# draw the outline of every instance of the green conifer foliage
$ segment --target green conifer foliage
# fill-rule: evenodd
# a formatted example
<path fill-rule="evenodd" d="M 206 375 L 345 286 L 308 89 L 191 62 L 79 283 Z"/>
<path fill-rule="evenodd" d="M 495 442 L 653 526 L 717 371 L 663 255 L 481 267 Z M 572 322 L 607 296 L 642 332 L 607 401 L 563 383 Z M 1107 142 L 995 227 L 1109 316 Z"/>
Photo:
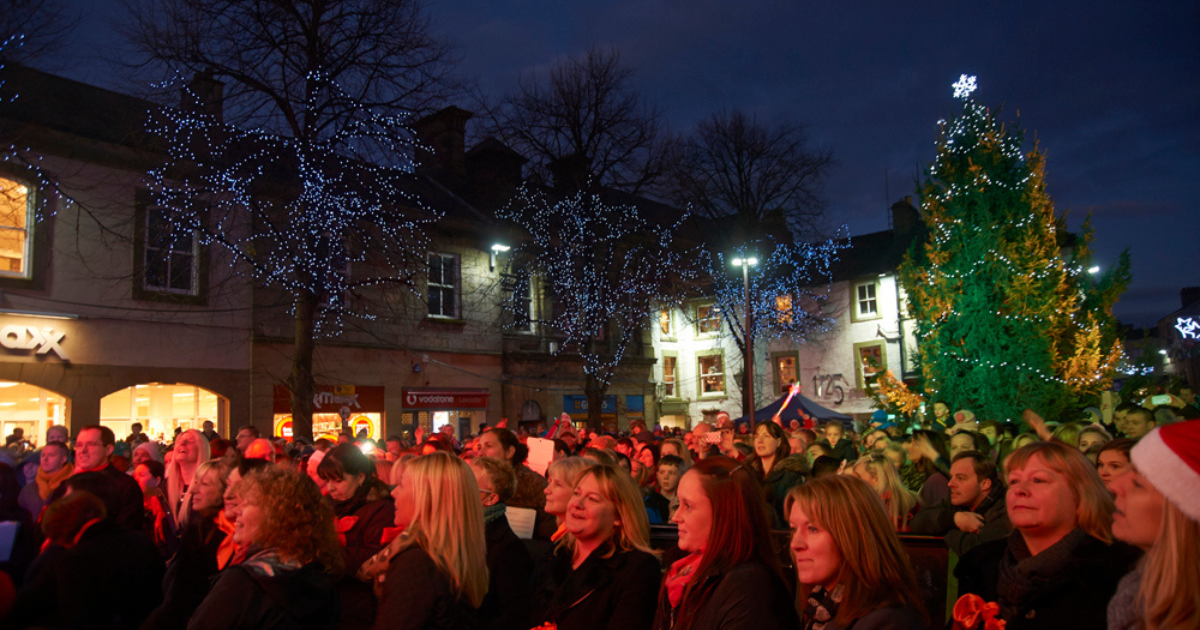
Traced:
<path fill-rule="evenodd" d="M 1111 385 L 1111 378 L 1122 351 L 1110 309 L 1129 280 L 1127 255 L 1098 279 L 1087 272 L 1091 231 L 1087 223 L 1079 235 L 1068 234 L 1045 189 L 1044 156 L 1036 147 L 1023 155 L 1021 130 L 1002 126 L 985 106 L 967 96 L 957 117 L 941 122 L 936 158 L 920 191 L 922 216 L 928 236 L 911 250 L 899 272 L 907 294 L 909 315 L 915 320 L 924 383 L 929 400 L 946 400 L 952 409 L 972 409 L 980 419 L 1017 420 L 1023 408 L 1033 408 L 1053 420 Z"/>

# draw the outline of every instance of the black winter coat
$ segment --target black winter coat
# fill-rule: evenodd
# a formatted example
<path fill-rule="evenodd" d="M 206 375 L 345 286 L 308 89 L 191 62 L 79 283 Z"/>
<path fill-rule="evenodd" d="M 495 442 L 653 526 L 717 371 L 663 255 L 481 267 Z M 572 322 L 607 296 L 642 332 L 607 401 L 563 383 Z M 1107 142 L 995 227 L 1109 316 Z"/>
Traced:
<path fill-rule="evenodd" d="M 489 574 L 489 590 L 479 609 L 480 628 L 487 630 L 529 630 L 528 620 L 532 602 L 532 587 L 533 561 L 525 545 L 514 533 L 505 517 L 502 516 L 486 525 L 487 563 Z"/>
<path fill-rule="evenodd" d="M 1006 555 L 1013 561 L 1015 549 L 1025 549 L 1023 540 L 1014 540 L 1022 534 L 1018 531 L 1007 538 L 982 544 L 968 552 L 960 560 L 955 570 L 959 583 L 959 595 L 974 593 L 988 602 L 1000 603 L 1008 630 L 1105 630 L 1107 605 L 1122 577 L 1132 569 L 1141 553 L 1138 549 L 1118 541 L 1109 546 L 1089 535 L 1067 552 L 1068 556 L 1063 566 L 1048 575 L 1032 575 L 1031 582 L 1037 585 L 1018 601 L 1001 600 L 999 593 L 1006 588 L 1001 582 L 1001 565 Z M 1004 616 L 1005 607 L 1010 607 L 1013 613 Z"/>
<path fill-rule="evenodd" d="M 269 628 L 273 630 L 332 630 L 338 617 L 340 603 L 334 591 L 334 577 L 322 571 L 319 564 L 313 563 L 294 569 L 258 570 L 252 556 L 245 563 L 231 566 L 221 572 L 207 597 L 193 615 L 186 627 L 190 630 L 207 630 L 217 628 L 225 630 L 247 630 Z"/>
<path fill-rule="evenodd" d="M 2 624 L 4 628 L 23 628 L 28 625 L 59 624 L 65 629 L 125 630 L 137 627 L 159 602 L 163 568 L 162 560 L 153 542 L 141 531 L 126 531 L 110 520 L 103 520 L 86 529 L 77 544 L 68 550 L 52 545 L 31 567 L 29 578 L 19 593 L 14 611 Z M 57 615 L 57 619 L 44 617 L 47 613 Z"/>
<path fill-rule="evenodd" d="M 651 554 L 640 551 L 617 551 L 605 559 L 607 546 L 600 546 L 576 569 L 571 568 L 572 554 L 568 548 L 557 549 L 536 572 L 534 583 L 534 618 L 529 625 L 536 626 L 546 622 L 556 623 L 560 630 L 647 630 L 653 622 L 661 576 L 660 562 Z"/>
<path fill-rule="evenodd" d="M 344 541 L 342 549 L 345 567 L 343 576 L 337 581 L 336 588 L 342 604 L 342 613 L 337 625 L 338 630 L 364 630 L 372 626 L 376 618 L 377 602 L 371 584 L 358 580 L 355 576 L 365 561 L 386 547 L 382 542 L 383 530 L 394 525 L 394 502 L 390 498 L 371 501 L 359 500 L 336 506 L 335 513 L 338 518 L 351 517 L 355 519 L 353 526 L 342 534 Z"/>
<path fill-rule="evenodd" d="M 186 626 L 188 620 L 204 600 L 219 570 L 216 551 L 227 535 L 219 529 L 212 517 L 201 517 L 197 515 L 184 527 L 178 550 L 168 566 L 162 585 L 163 603 L 155 609 L 142 625 L 142 630 L 172 630 Z"/>
<path fill-rule="evenodd" d="M 477 612 L 454 589 L 445 573 L 439 569 L 430 555 L 416 544 L 403 549 L 391 558 L 380 596 L 377 617 L 373 627 L 377 630 L 476 630 Z"/>
<path fill-rule="evenodd" d="M 130 531 L 144 531 L 144 508 L 143 493 L 136 480 L 109 464 L 105 468 L 95 471 L 76 473 L 69 479 L 72 487 L 94 493 L 106 505 L 107 519 L 115 522 L 123 528 Z M 48 503 L 58 499 L 65 495 L 68 483 L 64 482 L 50 496 Z"/>
<path fill-rule="evenodd" d="M 792 601 L 792 596 L 781 577 L 760 563 L 748 563 L 734 568 L 724 575 L 711 576 L 708 580 L 716 582 L 716 587 L 703 607 L 693 615 L 692 621 L 687 630 L 768 630 L 778 628 L 799 628 L 799 620 Z M 654 630 L 670 630 L 675 627 L 672 621 L 678 617 L 679 611 L 671 608 L 666 592 L 662 592 L 654 622 Z"/>
<path fill-rule="evenodd" d="M 978 545 L 995 540 L 1005 539 L 1014 531 L 1007 514 L 1004 486 L 997 484 L 996 488 L 984 499 L 975 511 L 983 517 L 983 526 L 978 532 L 970 533 L 960 530 L 955 523 L 955 515 L 966 510 L 966 508 L 953 506 L 948 499 L 922 509 L 916 514 L 911 523 L 911 532 L 915 534 L 944 536 L 944 540 L 948 548 L 960 557 Z"/>

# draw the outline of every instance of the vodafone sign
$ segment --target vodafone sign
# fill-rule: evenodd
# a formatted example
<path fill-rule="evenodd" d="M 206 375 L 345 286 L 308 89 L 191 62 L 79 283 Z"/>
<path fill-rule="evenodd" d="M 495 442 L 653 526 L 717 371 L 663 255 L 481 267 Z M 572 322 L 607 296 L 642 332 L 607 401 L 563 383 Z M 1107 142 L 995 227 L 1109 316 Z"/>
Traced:
<path fill-rule="evenodd" d="M 466 389 L 462 390 L 440 389 L 402 389 L 404 405 L 405 409 L 482 409 L 487 407 L 491 391 L 480 389 Z"/>

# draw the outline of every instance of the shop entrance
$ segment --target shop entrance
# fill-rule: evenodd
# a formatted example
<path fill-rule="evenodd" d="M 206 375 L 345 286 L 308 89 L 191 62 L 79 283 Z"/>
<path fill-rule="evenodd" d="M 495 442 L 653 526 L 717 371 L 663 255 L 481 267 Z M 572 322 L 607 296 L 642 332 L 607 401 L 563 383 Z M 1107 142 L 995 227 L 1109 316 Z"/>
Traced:
<path fill-rule="evenodd" d="M 135 421 L 142 424 L 144 432 L 153 440 L 171 443 L 176 428 L 181 430 L 202 429 L 204 421 L 212 421 L 217 432 L 225 435 L 228 412 L 228 399 L 208 390 L 193 385 L 177 384 L 147 383 L 120 390 L 101 399 L 101 424 L 112 429 L 118 440 L 123 439 L 131 433 L 131 426 Z"/>
<path fill-rule="evenodd" d="M 0 435 L 5 436 L 13 435 L 16 428 L 23 429 L 24 440 L 28 442 L 30 447 L 39 447 L 43 445 L 47 429 L 53 425 L 66 425 L 67 411 L 67 399 L 51 391 L 26 383 L 0 380 Z"/>

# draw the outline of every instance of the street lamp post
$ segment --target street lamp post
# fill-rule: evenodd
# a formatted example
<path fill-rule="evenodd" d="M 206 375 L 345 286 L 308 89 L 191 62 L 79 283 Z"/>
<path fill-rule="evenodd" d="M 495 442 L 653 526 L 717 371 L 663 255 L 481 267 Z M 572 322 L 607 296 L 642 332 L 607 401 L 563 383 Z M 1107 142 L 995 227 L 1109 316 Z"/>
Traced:
<path fill-rule="evenodd" d="M 745 302 L 744 363 L 743 370 L 745 378 L 743 389 L 743 413 L 753 427 L 754 421 L 753 414 L 755 410 L 754 398 L 753 319 L 749 280 L 749 267 L 757 265 L 757 259 L 753 257 L 746 258 L 736 258 L 732 261 L 734 265 L 742 268 L 743 276 Z"/>

